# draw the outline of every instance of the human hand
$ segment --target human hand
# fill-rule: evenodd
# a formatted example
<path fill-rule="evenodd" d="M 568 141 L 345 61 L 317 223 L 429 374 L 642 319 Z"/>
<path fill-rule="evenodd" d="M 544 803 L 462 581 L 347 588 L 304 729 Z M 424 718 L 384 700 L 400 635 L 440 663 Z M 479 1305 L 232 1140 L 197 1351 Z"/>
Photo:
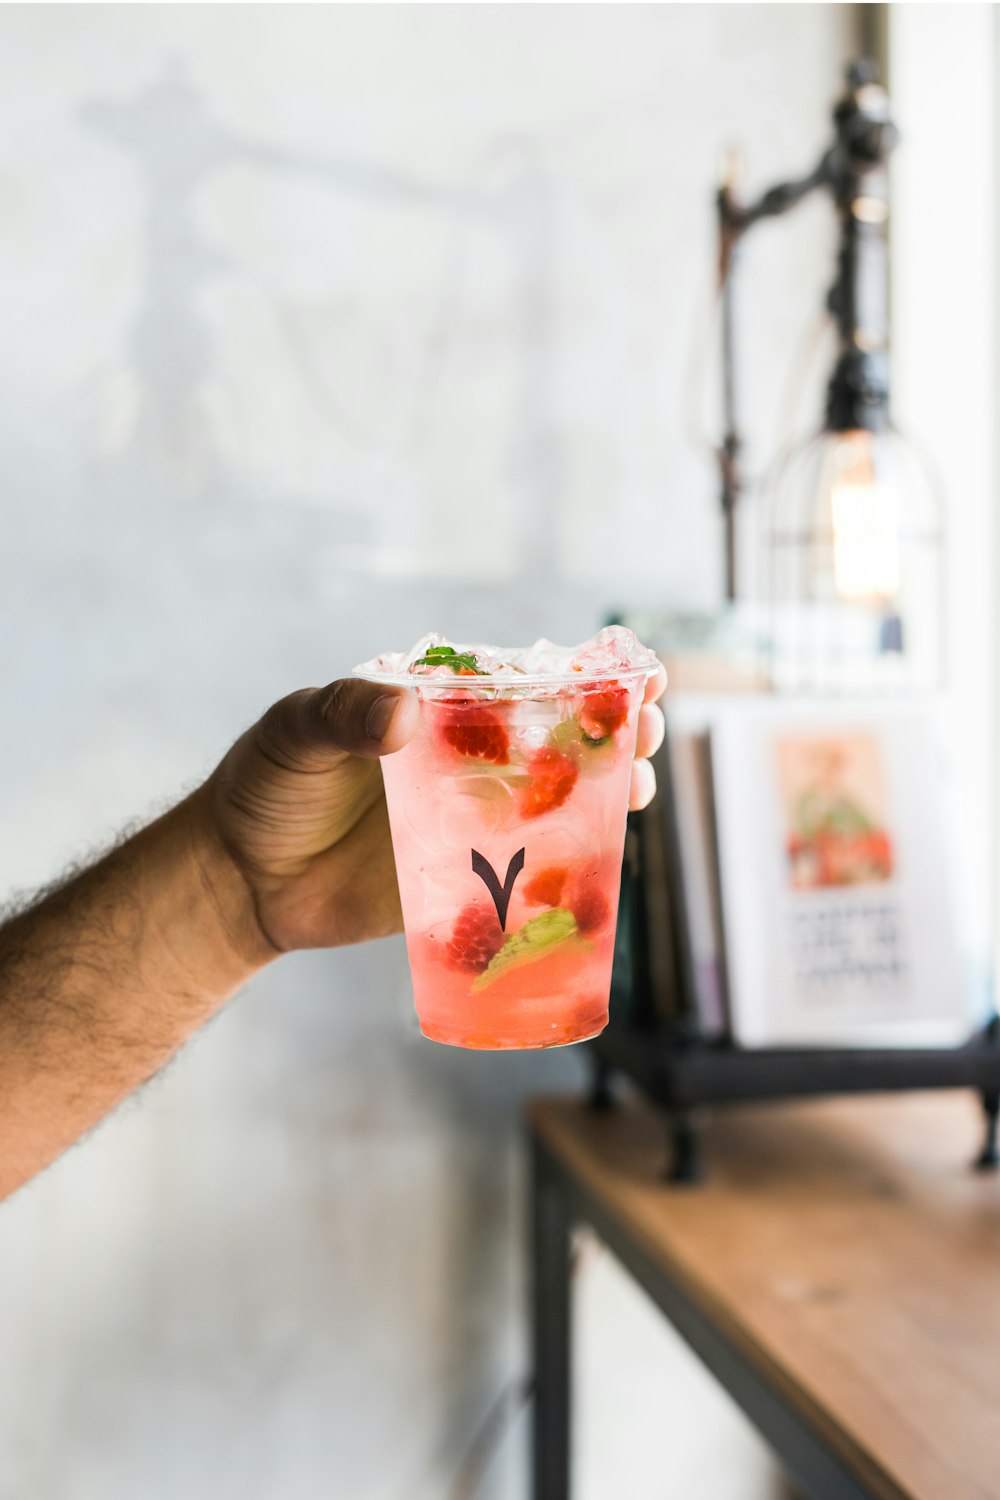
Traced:
<path fill-rule="evenodd" d="M 402 922 L 379 757 L 400 750 L 418 729 L 419 709 L 415 695 L 405 689 L 345 678 L 324 688 L 299 691 L 277 703 L 237 741 L 195 799 L 245 883 L 267 956 L 297 948 L 344 945 L 400 931 Z M 663 716 L 655 704 L 667 683 L 662 669 L 648 682 L 639 718 L 636 756 L 629 794 L 632 809 L 644 807 L 655 793 L 655 778 L 648 758 L 663 740 Z"/>

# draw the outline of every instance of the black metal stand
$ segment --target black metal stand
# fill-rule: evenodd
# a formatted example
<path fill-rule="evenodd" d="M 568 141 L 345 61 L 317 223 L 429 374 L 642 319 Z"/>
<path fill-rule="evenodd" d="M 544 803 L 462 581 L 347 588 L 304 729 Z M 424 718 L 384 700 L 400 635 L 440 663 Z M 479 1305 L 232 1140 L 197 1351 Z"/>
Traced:
<path fill-rule="evenodd" d="M 973 1165 L 980 1171 L 1000 1168 L 1000 1029 L 995 1019 L 966 1046 L 947 1049 L 776 1049 L 746 1050 L 727 1044 L 711 1044 L 688 1039 L 679 1042 L 665 1030 L 613 1025 L 590 1045 L 594 1082 L 591 1101 L 606 1110 L 613 1103 L 612 1081 L 617 1072 L 631 1079 L 667 1116 L 668 1157 L 664 1175 L 671 1183 L 691 1185 L 704 1177 L 694 1113 L 701 1106 L 829 1095 L 945 1089 L 970 1089 L 980 1094 L 985 1118 L 984 1143 Z"/>
<path fill-rule="evenodd" d="M 995 1170 L 1000 1164 L 997 1135 L 1000 1116 L 1000 1092 L 992 1090 L 983 1092 L 982 1101 L 986 1119 L 986 1133 L 982 1150 L 975 1164 L 978 1170 Z"/>
<path fill-rule="evenodd" d="M 692 1113 L 684 1108 L 676 1108 L 670 1113 L 668 1147 L 670 1155 L 666 1173 L 667 1180 L 678 1185 L 694 1185 L 700 1182 L 704 1176 L 699 1150 L 697 1133 Z"/>
<path fill-rule="evenodd" d="M 615 1102 L 611 1087 L 612 1070 L 610 1066 L 599 1053 L 593 1053 L 592 1058 L 592 1070 L 591 1087 L 588 1099 L 590 1107 L 597 1112 L 605 1112 L 613 1108 Z"/>

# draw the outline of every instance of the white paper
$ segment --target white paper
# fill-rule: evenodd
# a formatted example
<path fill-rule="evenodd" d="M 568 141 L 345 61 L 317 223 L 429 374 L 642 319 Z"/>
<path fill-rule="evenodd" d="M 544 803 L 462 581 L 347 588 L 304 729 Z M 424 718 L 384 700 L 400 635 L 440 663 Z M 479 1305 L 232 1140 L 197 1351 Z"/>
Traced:
<path fill-rule="evenodd" d="M 711 738 L 732 1036 L 743 1046 L 784 1045 L 926 1046 L 959 1044 L 971 1034 L 973 1019 L 963 983 L 944 818 L 939 735 L 933 711 L 900 706 L 748 700 L 715 710 Z"/>

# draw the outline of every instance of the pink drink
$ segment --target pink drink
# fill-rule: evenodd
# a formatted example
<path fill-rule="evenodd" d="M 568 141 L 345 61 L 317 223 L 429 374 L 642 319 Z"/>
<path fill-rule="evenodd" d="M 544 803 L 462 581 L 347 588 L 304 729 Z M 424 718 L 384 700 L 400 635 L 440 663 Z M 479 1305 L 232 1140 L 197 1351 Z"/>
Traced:
<path fill-rule="evenodd" d="M 399 673 L 399 657 L 384 657 L 358 670 L 368 677 L 408 682 L 421 700 L 422 727 L 407 747 L 382 762 L 417 1013 L 424 1036 L 469 1048 L 531 1048 L 565 1044 L 595 1036 L 606 1024 L 630 775 L 640 702 L 655 659 L 627 632 L 613 628 L 575 653 L 540 647 L 508 655 L 528 664 L 518 670 L 488 651 L 455 653 L 448 645 L 426 646 L 420 667 Z M 539 654 L 550 670 L 537 669 Z"/>

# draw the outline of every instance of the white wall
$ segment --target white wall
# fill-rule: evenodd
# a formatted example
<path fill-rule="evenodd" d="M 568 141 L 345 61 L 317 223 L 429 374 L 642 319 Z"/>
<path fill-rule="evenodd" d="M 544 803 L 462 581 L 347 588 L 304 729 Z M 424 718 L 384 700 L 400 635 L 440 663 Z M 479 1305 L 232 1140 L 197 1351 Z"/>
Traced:
<path fill-rule="evenodd" d="M 996 679 L 996 480 L 997 324 L 996 279 L 998 180 L 996 155 L 998 79 L 996 8 L 985 4 L 890 6 L 889 29 L 892 99 L 903 138 L 893 167 L 893 230 L 894 402 L 897 419 L 932 458 L 943 485 L 948 539 L 948 620 L 950 711 L 957 753 L 963 887 L 960 911 L 971 950 L 988 952 L 991 922 L 995 959 L 1000 957 L 1000 913 L 990 907 L 996 884 L 994 843 L 1000 848 L 1000 831 L 992 828 L 997 809 Z"/>
<path fill-rule="evenodd" d="M 687 357 L 710 272 L 711 190 L 720 145 L 738 135 L 748 145 L 752 187 L 809 164 L 825 137 L 827 111 L 850 40 L 850 8 L 833 6 L 492 7 L 5 7 L 0 14 L 0 745 L 0 886 L 30 885 L 197 778 L 269 699 L 434 627 L 465 637 L 583 636 L 617 602 L 712 600 L 718 583 L 712 465 L 684 440 Z M 436 1048 L 415 1036 L 401 944 L 289 958 L 261 977 L 153 1086 L 0 1214 L 0 1495 L 18 1500 L 229 1500 L 441 1500 L 468 1435 L 504 1382 L 520 1370 L 516 1118 L 523 1091 L 577 1084 L 578 1056 L 479 1058 Z M 746 253 L 747 423 L 765 458 L 790 343 L 818 305 L 833 253 L 825 207 L 812 204 L 783 228 L 763 227 Z M 641 1307 L 601 1291 L 584 1291 L 589 1329 L 624 1362 L 646 1359 Z M 631 1447 L 630 1413 L 602 1428 L 598 1398 L 582 1439 L 582 1468 L 598 1495 L 608 1455 Z M 658 1424 L 630 1454 L 632 1497 L 670 1493 Z M 664 1348 L 664 1365 L 640 1385 L 660 1411 L 687 1376 Z M 716 1491 L 728 1497 L 757 1452 L 723 1408 L 715 1416 L 744 1456 Z M 516 1442 L 488 1480 L 493 1495 L 523 1494 Z"/>

